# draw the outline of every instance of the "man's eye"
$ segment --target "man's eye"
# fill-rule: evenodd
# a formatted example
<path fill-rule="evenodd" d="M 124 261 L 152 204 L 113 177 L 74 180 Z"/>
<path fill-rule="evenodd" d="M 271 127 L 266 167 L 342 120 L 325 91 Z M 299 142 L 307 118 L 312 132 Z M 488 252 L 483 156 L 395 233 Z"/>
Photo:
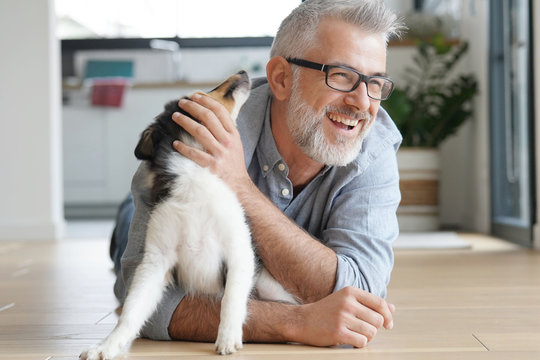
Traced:
<path fill-rule="evenodd" d="M 333 79 L 350 80 L 352 79 L 352 75 L 348 72 L 342 71 L 336 71 L 331 74 L 331 76 Z"/>
<path fill-rule="evenodd" d="M 370 89 L 371 88 L 377 88 L 379 89 L 383 87 L 383 81 L 382 81 L 378 79 L 371 79 L 369 82 Z"/>

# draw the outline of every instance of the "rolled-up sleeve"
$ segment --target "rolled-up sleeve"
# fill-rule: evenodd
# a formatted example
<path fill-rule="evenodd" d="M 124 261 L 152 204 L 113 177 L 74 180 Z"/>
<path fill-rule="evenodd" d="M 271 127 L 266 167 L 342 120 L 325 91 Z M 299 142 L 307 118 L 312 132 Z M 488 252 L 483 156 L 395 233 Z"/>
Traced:
<path fill-rule="evenodd" d="M 354 286 L 360 288 L 382 297 L 386 297 L 386 289 L 389 282 L 394 260 L 392 246 L 399 233 L 399 228 L 396 213 L 401 197 L 399 187 L 399 177 L 396 156 L 397 145 L 393 147 L 388 147 L 374 159 L 366 170 L 343 187 L 333 200 L 332 207 L 326 228 L 323 232 L 323 242 L 335 251 L 337 256 L 337 272 L 334 292 L 348 286 Z"/>

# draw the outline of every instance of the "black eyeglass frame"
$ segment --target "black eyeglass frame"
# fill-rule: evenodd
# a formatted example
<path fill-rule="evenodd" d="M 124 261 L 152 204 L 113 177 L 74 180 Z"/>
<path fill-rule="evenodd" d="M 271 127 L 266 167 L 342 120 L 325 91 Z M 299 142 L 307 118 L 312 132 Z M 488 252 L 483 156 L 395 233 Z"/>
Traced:
<path fill-rule="evenodd" d="M 387 100 L 390 96 L 394 88 L 394 82 L 390 79 L 386 77 L 382 76 L 371 76 L 365 75 L 352 68 L 342 65 L 334 65 L 322 64 L 302 59 L 294 58 L 285 58 L 288 62 L 299 66 L 317 70 L 324 72 L 326 74 L 325 81 L 327 86 L 335 90 L 346 93 L 351 92 L 357 89 L 361 82 L 366 83 L 367 90 L 367 94 L 371 99 L 376 100 L 382 101 Z M 356 82 L 350 90 L 345 90 L 336 88 L 332 86 L 328 83 L 328 75 L 329 71 L 334 68 L 341 68 L 356 73 L 359 77 L 358 81 Z M 387 96 L 380 98 L 374 97 L 369 94 L 369 89 L 368 84 L 371 79 L 382 79 L 389 82 L 391 85 L 390 91 L 389 91 Z"/>

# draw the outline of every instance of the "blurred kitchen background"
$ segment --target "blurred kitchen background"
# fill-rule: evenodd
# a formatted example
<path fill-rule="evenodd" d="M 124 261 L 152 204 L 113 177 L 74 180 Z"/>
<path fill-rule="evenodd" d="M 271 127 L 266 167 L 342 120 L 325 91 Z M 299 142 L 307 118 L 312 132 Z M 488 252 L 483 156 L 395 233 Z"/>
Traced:
<path fill-rule="evenodd" d="M 138 164 L 132 153 L 139 134 L 161 110 L 164 103 L 198 89 L 207 90 L 236 70 L 245 69 L 252 77 L 264 76 L 272 38 L 280 22 L 301 0 L 250 1 L 120 0 L 3 0 L 0 4 L 0 43 L 2 47 L 0 97 L 2 168 L 0 218 L 0 240 L 15 240 L 64 238 L 66 221 L 95 220 L 111 221 L 118 205 L 129 191 L 131 178 Z M 456 112 L 454 125 L 438 143 L 404 144 L 400 158 L 404 200 L 398 212 L 403 231 L 461 231 L 495 235 L 528 246 L 539 244 L 537 203 L 539 183 L 537 154 L 540 112 L 534 101 L 540 96 L 540 81 L 538 63 L 540 44 L 540 4 L 532 0 L 385 0 L 404 20 L 410 30 L 400 39 L 392 39 L 389 44 L 387 71 L 400 89 L 411 92 L 413 70 L 455 61 L 440 80 L 446 89 L 456 89 L 451 105 Z M 400 111 L 408 120 L 416 112 L 412 106 L 395 101 L 382 106 L 395 113 L 397 124 Z M 447 56 L 442 61 L 436 55 Z"/>

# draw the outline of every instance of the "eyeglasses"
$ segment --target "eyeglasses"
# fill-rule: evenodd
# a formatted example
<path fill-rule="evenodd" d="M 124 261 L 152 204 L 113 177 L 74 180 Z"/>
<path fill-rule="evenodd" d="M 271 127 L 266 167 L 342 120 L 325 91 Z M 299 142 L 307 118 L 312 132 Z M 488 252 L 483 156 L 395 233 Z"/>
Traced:
<path fill-rule="evenodd" d="M 287 62 L 300 66 L 325 72 L 326 76 L 326 85 L 335 90 L 343 92 L 352 92 L 358 87 L 361 82 L 366 84 L 368 97 L 375 100 L 384 100 L 388 99 L 392 92 L 394 87 L 393 81 L 388 78 L 381 76 L 368 76 L 360 73 L 354 69 L 340 65 L 331 65 L 321 64 L 301 59 L 293 58 L 287 58 Z"/>

